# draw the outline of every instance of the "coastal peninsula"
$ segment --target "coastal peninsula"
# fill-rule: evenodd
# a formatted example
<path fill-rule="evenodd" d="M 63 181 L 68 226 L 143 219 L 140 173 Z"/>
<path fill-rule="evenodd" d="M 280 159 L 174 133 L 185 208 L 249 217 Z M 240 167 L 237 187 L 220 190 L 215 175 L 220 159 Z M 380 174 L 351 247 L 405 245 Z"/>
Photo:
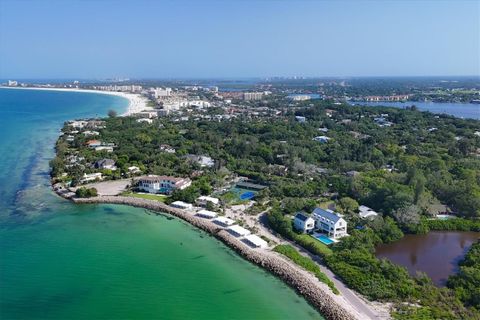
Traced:
<path fill-rule="evenodd" d="M 208 90 L 202 98 L 184 89 L 159 88 L 146 92 L 153 101 L 161 101 L 155 112 L 146 109 L 126 117 L 111 116 L 103 119 L 78 119 L 67 122 L 57 143 L 57 156 L 52 162 L 52 180 L 56 192 L 79 203 L 106 203 L 127 204 L 170 213 L 213 235 L 250 261 L 264 267 L 293 287 L 324 315 L 331 318 L 388 318 L 390 312 L 397 317 L 408 317 L 418 312 L 433 312 L 440 315 L 452 314 L 451 305 L 461 317 L 474 317 L 475 311 L 469 308 L 469 303 L 455 296 L 455 286 L 462 286 L 461 282 L 439 289 L 424 276 L 413 277 L 402 267 L 375 257 L 375 246 L 400 240 L 404 234 L 426 233 L 430 230 L 464 230 L 479 231 L 478 204 L 471 200 L 478 191 L 477 187 L 465 187 L 478 164 L 477 152 L 480 129 L 478 121 L 422 113 L 414 109 L 405 110 L 373 107 L 356 107 L 328 100 L 298 101 L 296 108 L 268 107 L 254 103 L 216 101 L 213 97 L 222 94 Z M 289 101 L 274 94 L 261 94 L 253 101 Z M 436 143 L 452 125 L 456 128 L 455 136 Z M 369 275 L 360 270 L 358 265 L 367 263 L 374 272 Z M 305 275 L 306 269 L 310 272 L 307 278 L 292 280 L 287 273 Z M 173 100 L 191 96 L 196 100 L 174 104 Z M 376 289 L 368 285 L 372 279 L 383 286 Z M 285 263 L 296 272 L 287 272 L 279 266 Z M 446 167 L 465 168 L 460 171 L 446 171 Z M 259 256 L 267 257 L 272 264 L 264 262 Z M 419 307 L 408 304 L 419 300 Z M 449 303 L 430 304 L 445 300 Z"/>

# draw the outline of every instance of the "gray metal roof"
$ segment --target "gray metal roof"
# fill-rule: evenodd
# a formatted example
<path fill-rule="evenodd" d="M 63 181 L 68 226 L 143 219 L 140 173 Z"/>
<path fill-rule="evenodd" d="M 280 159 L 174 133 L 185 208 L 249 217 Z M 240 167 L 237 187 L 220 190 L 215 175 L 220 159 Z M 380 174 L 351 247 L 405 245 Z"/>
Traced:
<path fill-rule="evenodd" d="M 342 218 L 336 214 L 332 212 L 330 212 L 320 208 L 315 208 L 313 212 L 313 214 L 315 214 L 325 218 L 334 222 L 335 223 L 340 219 Z"/>
<path fill-rule="evenodd" d="M 309 217 L 306 213 L 302 212 L 297 212 L 295 216 L 295 219 L 298 219 L 302 221 L 306 221 Z"/>

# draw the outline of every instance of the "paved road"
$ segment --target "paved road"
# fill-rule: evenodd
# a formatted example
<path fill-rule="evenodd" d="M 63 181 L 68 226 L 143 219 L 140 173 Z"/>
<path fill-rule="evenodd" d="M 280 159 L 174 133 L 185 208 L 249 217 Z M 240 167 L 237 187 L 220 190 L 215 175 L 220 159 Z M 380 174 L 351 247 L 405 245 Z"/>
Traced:
<path fill-rule="evenodd" d="M 322 272 L 326 274 L 334 283 L 336 287 L 344 298 L 362 317 L 362 319 L 390 319 L 389 315 L 380 312 L 373 308 L 365 301 L 349 288 L 329 269 L 323 264 L 323 260 L 320 256 L 314 255 L 295 243 L 280 237 L 268 227 L 267 221 L 265 213 L 264 213 L 259 216 L 259 225 L 263 232 L 261 233 L 268 233 L 268 237 L 279 243 L 287 243 L 295 247 L 299 252 L 305 256 L 308 256 L 318 264 Z"/>

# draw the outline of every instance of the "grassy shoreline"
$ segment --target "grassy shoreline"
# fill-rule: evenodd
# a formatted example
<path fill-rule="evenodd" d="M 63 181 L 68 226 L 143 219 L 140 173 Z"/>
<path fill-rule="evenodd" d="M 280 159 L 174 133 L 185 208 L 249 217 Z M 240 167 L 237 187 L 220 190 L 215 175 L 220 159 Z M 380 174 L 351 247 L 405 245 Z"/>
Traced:
<path fill-rule="evenodd" d="M 321 271 L 319 267 L 314 261 L 307 257 L 301 255 L 293 246 L 289 245 L 277 245 L 273 250 L 287 257 L 295 263 L 308 271 L 312 272 L 318 279 L 320 281 L 328 285 L 334 293 L 338 295 L 340 293 L 333 282 Z"/>

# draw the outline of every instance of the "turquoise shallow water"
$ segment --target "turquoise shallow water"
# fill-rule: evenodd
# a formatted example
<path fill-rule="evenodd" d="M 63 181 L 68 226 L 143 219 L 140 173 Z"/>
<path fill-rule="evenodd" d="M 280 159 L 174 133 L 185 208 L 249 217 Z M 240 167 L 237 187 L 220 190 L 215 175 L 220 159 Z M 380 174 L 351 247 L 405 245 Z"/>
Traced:
<path fill-rule="evenodd" d="M 321 319 L 320 315 L 291 289 L 263 270 L 243 260 L 229 249 L 211 237 L 178 220 L 136 208 L 110 205 L 74 205 L 53 195 L 49 188 L 48 162 L 53 155 L 53 146 L 63 121 L 71 118 L 105 114 L 109 108 L 125 109 L 126 101 L 117 97 L 94 94 L 0 89 L 0 132 L 3 138 L 0 142 L 0 319 L 252 319 Z"/>

